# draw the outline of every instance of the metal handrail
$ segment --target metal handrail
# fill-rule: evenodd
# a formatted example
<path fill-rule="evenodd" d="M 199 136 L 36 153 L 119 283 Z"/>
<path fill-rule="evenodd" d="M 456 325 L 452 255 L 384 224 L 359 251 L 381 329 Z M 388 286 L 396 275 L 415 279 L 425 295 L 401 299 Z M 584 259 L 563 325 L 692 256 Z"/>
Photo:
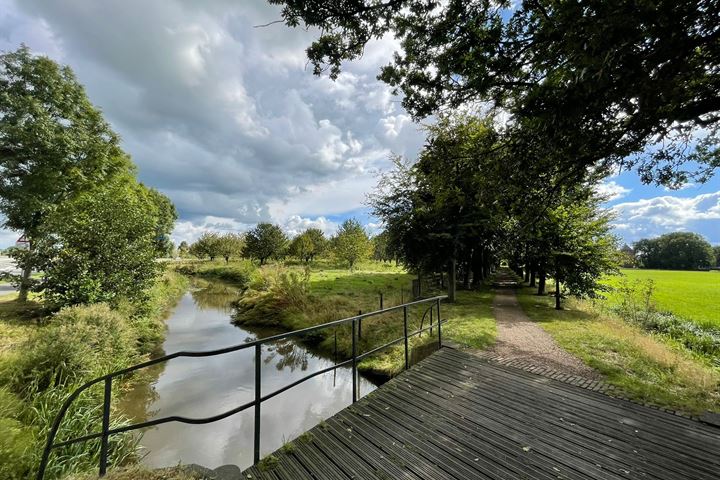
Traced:
<path fill-rule="evenodd" d="M 254 465 L 260 461 L 260 408 L 262 403 L 312 378 L 350 364 L 352 369 L 353 403 L 359 398 L 358 393 L 357 362 L 369 356 L 404 341 L 405 359 L 405 369 L 409 368 L 409 338 L 433 328 L 433 325 L 408 333 L 407 316 L 408 307 L 425 303 L 434 302 L 423 315 L 423 321 L 428 310 L 437 309 L 438 346 L 442 344 L 441 325 L 447 321 L 440 321 L 440 301 L 446 299 L 447 295 L 443 295 L 414 301 L 357 315 L 294 331 L 283 333 L 241 344 L 208 351 L 179 351 L 95 378 L 76 389 L 65 401 L 54 419 L 39 466 L 37 480 L 43 480 L 52 449 L 94 439 L 101 438 L 101 447 L 99 467 L 99 476 L 105 475 L 107 469 L 109 436 L 171 422 L 191 424 L 206 424 L 221 420 L 254 406 Z M 255 347 L 255 399 L 216 415 L 204 418 L 191 418 L 180 416 L 170 416 L 110 429 L 110 407 L 113 378 L 180 357 L 209 357 L 242 350 Z M 261 365 L 262 345 L 292 337 L 352 322 L 352 358 L 312 373 L 263 396 L 261 390 Z M 55 443 L 55 438 L 66 413 L 74 401 L 83 391 L 100 382 L 104 382 L 102 431 Z M 362 319 L 399 310 L 403 310 L 403 336 L 399 338 L 361 354 L 357 353 L 358 324 Z"/>

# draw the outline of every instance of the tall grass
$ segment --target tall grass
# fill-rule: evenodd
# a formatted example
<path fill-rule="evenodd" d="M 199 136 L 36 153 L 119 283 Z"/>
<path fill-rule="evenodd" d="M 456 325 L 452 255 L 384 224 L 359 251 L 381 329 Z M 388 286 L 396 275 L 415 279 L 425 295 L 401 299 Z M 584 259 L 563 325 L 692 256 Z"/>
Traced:
<path fill-rule="evenodd" d="M 187 287 L 187 278 L 169 271 L 150 292 L 148 303 L 140 305 L 122 304 L 114 309 L 102 304 L 66 308 L 31 327 L 22 321 L 23 311 L 19 308 L 13 318 L 0 318 L 0 331 L 23 332 L 15 337 L 0 341 L 0 472 L 0 478 L 11 480 L 32 478 L 36 471 L 50 426 L 65 399 L 81 384 L 94 378 L 143 360 L 161 338 L 164 330 L 162 318 L 170 305 L 175 303 Z M 65 416 L 56 441 L 61 441 L 96 432 L 100 429 L 102 408 L 102 385 L 97 385 L 80 395 Z M 86 472 L 97 468 L 99 457 L 99 441 L 95 440 L 53 450 L 45 479 L 58 479 L 70 473 Z M 110 437 L 110 464 L 117 465 L 135 458 L 138 437 L 129 434 Z M 127 421 L 114 406 L 123 388 L 123 379 L 114 384 L 111 421 L 113 427 L 124 425 Z M 2 302 L 3 307 L 13 302 Z M 1 309 L 14 312 L 10 307 Z"/>

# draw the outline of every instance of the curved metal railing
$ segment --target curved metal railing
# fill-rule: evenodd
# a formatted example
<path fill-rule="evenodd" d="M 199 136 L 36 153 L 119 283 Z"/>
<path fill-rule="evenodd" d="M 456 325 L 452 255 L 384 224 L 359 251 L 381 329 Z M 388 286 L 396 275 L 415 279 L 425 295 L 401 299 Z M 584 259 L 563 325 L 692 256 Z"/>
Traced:
<path fill-rule="evenodd" d="M 437 310 L 437 319 L 438 345 L 442 344 L 441 324 L 447 322 L 440 320 L 440 302 L 448 297 L 443 295 L 406 303 L 365 313 L 315 326 L 276 335 L 233 346 L 207 351 L 180 351 L 141 363 L 94 379 L 82 385 L 67 398 L 56 416 L 50 429 L 37 474 L 37 480 L 43 480 L 50 456 L 52 450 L 77 443 L 101 438 L 101 446 L 99 468 L 99 473 L 102 477 L 107 471 L 109 436 L 171 422 L 191 424 L 205 424 L 219 421 L 254 406 L 254 464 L 260 460 L 260 412 L 262 403 L 312 378 L 351 364 L 352 374 L 353 404 L 358 398 L 358 386 L 357 363 L 364 358 L 404 341 L 405 369 L 409 368 L 409 339 L 429 329 L 432 333 L 433 324 L 424 328 L 422 323 L 429 311 Z M 113 379 L 142 369 L 180 357 L 210 357 L 243 350 L 250 348 L 255 348 L 255 395 L 253 400 L 211 417 L 195 418 L 174 415 L 110 429 L 110 408 Z M 261 358 L 263 345 L 288 338 L 303 335 L 323 329 L 347 324 L 352 323 L 352 357 L 339 363 L 335 362 L 332 366 L 319 370 L 265 395 L 261 391 Z M 81 393 L 100 382 L 104 382 L 103 410 L 102 427 L 101 431 L 55 443 L 56 436 L 67 411 Z M 403 336 L 361 354 L 357 353 L 358 325 L 362 319 L 391 312 L 403 310 Z M 423 315 L 420 328 L 412 332 L 408 333 L 408 307 L 433 302 Z"/>

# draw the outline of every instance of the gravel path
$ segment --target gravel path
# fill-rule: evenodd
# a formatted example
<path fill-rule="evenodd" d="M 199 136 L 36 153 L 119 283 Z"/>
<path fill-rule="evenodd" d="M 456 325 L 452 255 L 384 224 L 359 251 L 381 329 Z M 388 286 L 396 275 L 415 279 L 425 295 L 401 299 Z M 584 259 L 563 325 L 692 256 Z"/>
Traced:
<path fill-rule="evenodd" d="M 512 289 L 497 289 L 493 302 L 493 308 L 497 324 L 497 340 L 495 345 L 488 351 L 506 359 L 520 359 L 532 362 L 540 366 L 545 366 L 570 375 L 576 375 L 592 380 L 602 378 L 597 372 L 572 355 L 561 348 L 548 333 L 530 319 L 522 310 Z"/>

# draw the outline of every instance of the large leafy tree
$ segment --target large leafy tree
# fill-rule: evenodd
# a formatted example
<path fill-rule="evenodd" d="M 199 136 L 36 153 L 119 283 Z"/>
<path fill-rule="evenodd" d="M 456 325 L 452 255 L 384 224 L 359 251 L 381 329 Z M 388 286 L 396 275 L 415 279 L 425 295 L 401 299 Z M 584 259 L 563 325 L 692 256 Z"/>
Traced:
<path fill-rule="evenodd" d="M 369 258 L 372 247 L 370 239 L 361 224 L 355 219 L 351 218 L 344 221 L 341 225 L 331 241 L 333 254 L 339 259 L 347 263 L 351 270 L 357 262 Z"/>
<path fill-rule="evenodd" d="M 222 254 L 221 247 L 221 239 L 220 235 L 214 232 L 205 232 L 189 247 L 189 253 L 201 259 L 208 258 L 212 261 Z"/>
<path fill-rule="evenodd" d="M 368 42 L 390 33 L 400 40 L 401 49 L 380 72 L 380 78 L 403 93 L 403 105 L 417 119 L 461 106 L 483 104 L 509 112 L 514 120 L 513 128 L 533 134 L 512 136 L 516 154 L 537 149 L 543 153 L 532 157 L 513 155 L 504 158 L 519 169 L 534 165 L 539 173 L 548 162 L 573 181 L 581 181 L 589 168 L 637 168 L 643 181 L 675 186 L 693 177 L 703 181 L 720 163 L 717 144 L 720 115 L 720 4 L 715 0 L 661 0 L 653 2 L 626 0 L 571 2 L 552 0 L 525 0 L 518 4 L 509 1 L 465 0 L 434 1 L 430 0 L 269 0 L 283 6 L 282 17 L 287 25 L 312 27 L 321 33 L 306 51 L 317 75 L 329 69 L 330 77 L 337 78 L 343 61 L 360 58 Z M 531 144 L 539 137 L 543 144 Z"/>
<path fill-rule="evenodd" d="M 394 170 L 383 177 L 377 192 L 370 198 L 374 213 L 384 221 L 390 248 L 409 269 L 418 273 L 423 273 L 448 271 L 448 293 L 450 301 L 454 300 L 458 268 L 468 283 L 472 274 L 477 283 L 483 278 L 489 267 L 495 246 L 498 214 L 502 207 L 498 197 L 502 195 L 505 177 L 496 169 L 501 163 L 494 160 L 499 151 L 495 148 L 498 136 L 491 122 L 464 116 L 441 118 L 438 124 L 428 128 L 428 140 L 416 163 L 410 166 L 397 158 Z"/>
<path fill-rule="evenodd" d="M 120 148 L 118 137 L 104 120 L 100 111 L 92 105 L 69 67 L 59 65 L 46 57 L 32 55 L 26 46 L 16 51 L 0 55 L 0 212 L 4 217 L 4 226 L 22 233 L 29 239 L 31 250 L 38 239 L 39 231 L 46 217 L 54 212 L 63 201 L 73 198 L 86 189 L 104 182 L 118 173 L 128 172 L 131 168 L 130 161 Z M 24 255 L 23 280 L 20 285 L 20 298 L 26 299 L 31 269 L 39 267 L 32 263 L 32 255 Z"/>
<path fill-rule="evenodd" d="M 324 233 L 319 229 L 315 228 L 308 228 L 303 232 L 296 236 L 291 242 L 289 248 L 289 253 L 297 258 L 306 262 L 310 262 L 323 253 L 327 247 L 328 241 L 325 237 Z"/>
<path fill-rule="evenodd" d="M 261 223 L 246 233 L 246 244 L 244 254 L 249 257 L 259 260 L 260 265 L 264 265 L 268 259 L 281 257 L 284 253 L 288 244 L 288 237 L 279 226 L 268 223 Z"/>
<path fill-rule="evenodd" d="M 231 257 L 237 257 L 241 255 L 245 247 L 245 240 L 243 235 L 230 232 L 218 237 L 218 252 L 225 260 L 227 265 Z"/>
<path fill-rule="evenodd" d="M 635 251 L 641 264 L 644 268 L 690 270 L 715 266 L 715 255 L 712 247 L 700 234 L 688 232 L 674 232 L 652 239 L 643 239 L 634 244 Z"/>
<path fill-rule="evenodd" d="M 158 274 L 160 266 L 155 260 L 159 255 L 157 248 L 158 225 L 166 225 L 161 232 L 164 236 L 172 226 L 172 213 L 158 206 L 158 194 L 140 184 L 131 176 L 121 176 L 90 190 L 85 191 L 66 201 L 49 213 L 39 228 L 35 247 L 32 252 L 33 264 L 43 271 L 42 279 L 34 288 L 42 292 L 51 307 L 100 302 L 116 303 L 120 298 L 141 302 Z"/>

